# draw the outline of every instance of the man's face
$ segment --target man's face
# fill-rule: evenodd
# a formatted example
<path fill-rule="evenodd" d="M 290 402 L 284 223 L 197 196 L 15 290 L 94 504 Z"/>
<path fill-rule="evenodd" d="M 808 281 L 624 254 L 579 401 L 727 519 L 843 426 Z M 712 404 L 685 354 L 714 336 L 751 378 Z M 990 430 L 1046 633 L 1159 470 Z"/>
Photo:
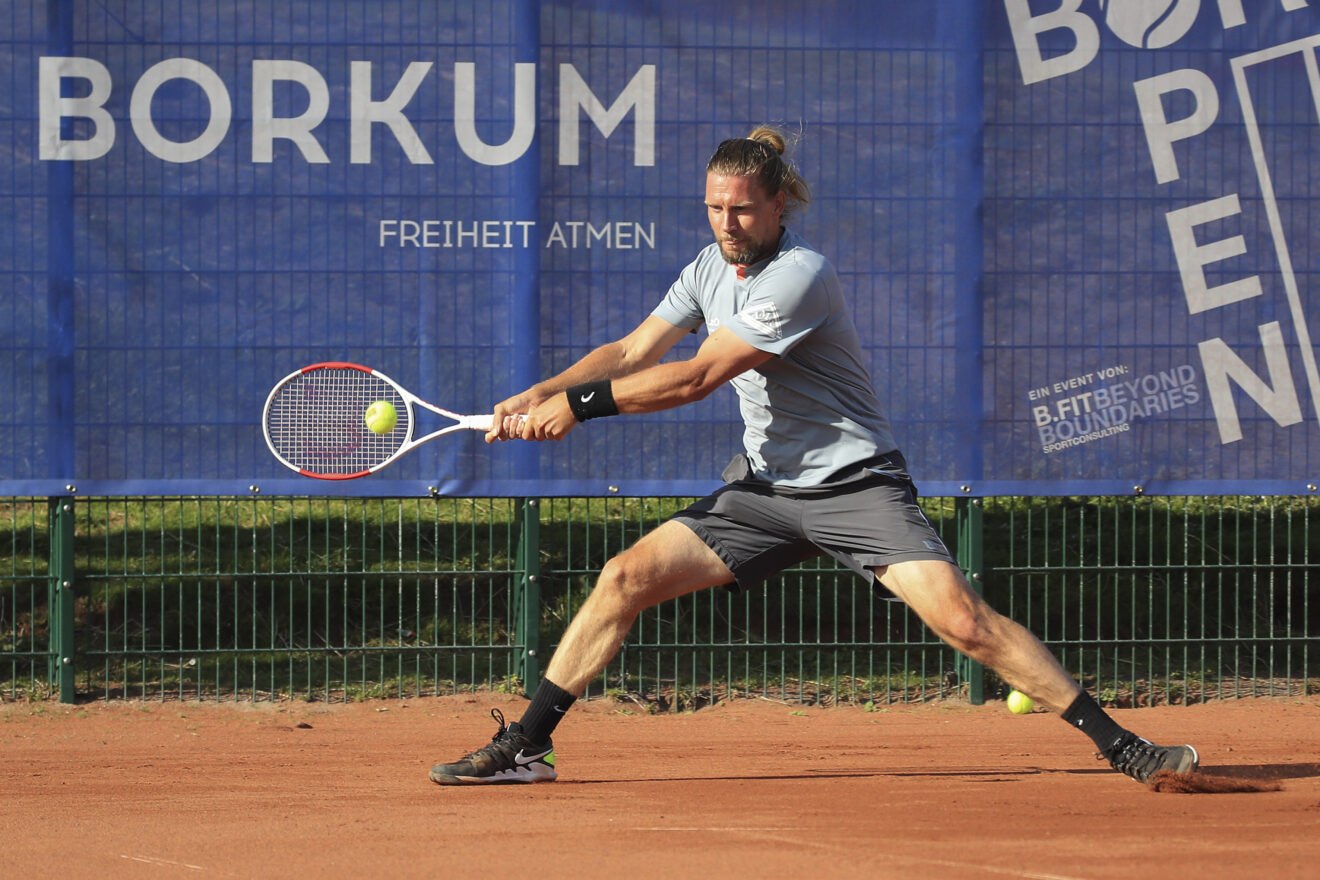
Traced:
<path fill-rule="evenodd" d="M 782 191 L 773 197 L 768 196 L 759 182 L 753 177 L 731 176 L 707 173 L 705 200 L 709 222 L 724 259 L 729 263 L 752 264 L 770 255 L 777 246 L 786 196 Z"/>

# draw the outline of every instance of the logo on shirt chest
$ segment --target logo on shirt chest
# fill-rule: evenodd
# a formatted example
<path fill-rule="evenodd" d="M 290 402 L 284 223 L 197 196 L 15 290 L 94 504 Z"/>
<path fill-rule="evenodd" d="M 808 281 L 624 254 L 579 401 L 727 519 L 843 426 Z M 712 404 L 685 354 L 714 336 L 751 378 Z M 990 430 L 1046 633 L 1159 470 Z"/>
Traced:
<path fill-rule="evenodd" d="M 774 303 L 765 303 L 748 307 L 738 314 L 739 319 L 753 329 L 771 338 L 777 339 L 782 337 L 782 318 L 779 311 Z"/>

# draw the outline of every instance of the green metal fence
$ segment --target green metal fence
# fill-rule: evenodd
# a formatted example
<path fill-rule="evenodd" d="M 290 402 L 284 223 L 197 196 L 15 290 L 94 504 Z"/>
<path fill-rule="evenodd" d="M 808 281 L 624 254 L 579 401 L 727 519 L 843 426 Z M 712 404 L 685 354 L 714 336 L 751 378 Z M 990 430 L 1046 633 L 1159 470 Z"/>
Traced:
<path fill-rule="evenodd" d="M 0 699 L 344 699 L 430 695 L 477 689 L 520 691 L 534 682 L 604 561 L 665 519 L 684 499 L 496 499 L 96 498 L 0 498 Z M 998 609 L 1031 627 L 1104 702 L 1120 705 L 1196 702 L 1220 697 L 1320 693 L 1320 603 L 1310 601 L 1320 504 L 1317 498 L 1130 498 L 927 499 L 924 504 L 974 581 Z M 641 615 L 620 653 L 590 689 L 654 708 L 691 708 L 740 694 L 812 703 L 917 701 L 956 695 L 978 702 L 1002 689 L 994 677 L 941 644 L 902 604 L 878 598 L 854 575 L 825 561 L 806 564 L 748 593 L 710 590 L 656 607 Z"/>

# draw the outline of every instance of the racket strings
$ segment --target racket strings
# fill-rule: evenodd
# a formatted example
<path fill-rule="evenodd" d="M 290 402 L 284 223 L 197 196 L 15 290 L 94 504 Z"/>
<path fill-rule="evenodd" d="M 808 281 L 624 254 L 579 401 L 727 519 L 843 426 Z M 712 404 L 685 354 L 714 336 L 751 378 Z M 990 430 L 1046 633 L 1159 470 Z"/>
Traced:
<path fill-rule="evenodd" d="M 276 394 L 267 412 L 267 431 L 276 453 L 293 467 L 317 474 L 337 476 L 356 474 L 382 465 L 401 449 L 410 434 L 410 410 L 402 396 L 392 384 L 372 374 L 351 368 L 321 368 L 292 377 Z M 399 416 L 393 430 L 376 435 L 365 426 L 365 412 L 371 404 L 383 400 L 392 404 Z"/>

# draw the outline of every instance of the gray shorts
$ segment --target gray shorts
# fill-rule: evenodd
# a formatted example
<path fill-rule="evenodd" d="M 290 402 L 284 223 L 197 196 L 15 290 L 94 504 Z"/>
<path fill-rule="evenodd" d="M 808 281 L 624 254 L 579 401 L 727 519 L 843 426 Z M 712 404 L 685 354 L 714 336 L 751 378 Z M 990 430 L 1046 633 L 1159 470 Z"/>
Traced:
<path fill-rule="evenodd" d="M 827 554 L 876 585 L 873 568 L 913 560 L 941 560 L 956 564 L 937 531 L 919 507 L 915 488 L 906 475 L 867 470 L 862 476 L 814 490 L 783 490 L 753 478 L 735 480 L 671 517 L 689 528 L 720 556 L 735 577 L 734 589 L 749 588 L 798 563 Z"/>

